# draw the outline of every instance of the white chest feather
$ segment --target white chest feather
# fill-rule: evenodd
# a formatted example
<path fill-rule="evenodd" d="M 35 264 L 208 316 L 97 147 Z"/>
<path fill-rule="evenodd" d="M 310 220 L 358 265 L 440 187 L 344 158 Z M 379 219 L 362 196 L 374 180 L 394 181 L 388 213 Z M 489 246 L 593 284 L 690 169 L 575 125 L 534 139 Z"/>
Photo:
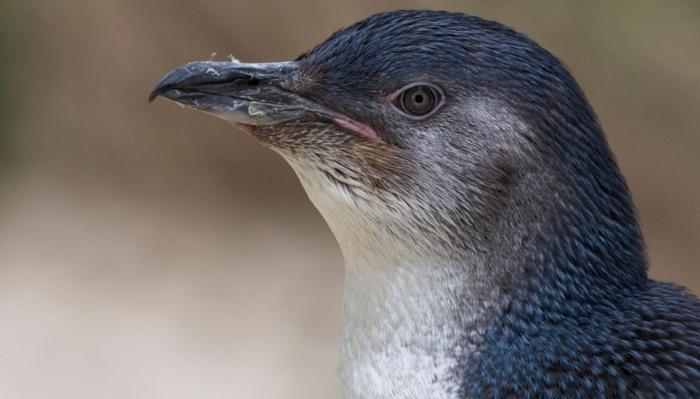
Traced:
<path fill-rule="evenodd" d="M 459 305 L 430 277 L 421 275 L 414 270 L 396 269 L 379 271 L 375 274 L 359 273 L 349 269 L 346 274 L 344 301 L 343 335 L 341 339 L 340 368 L 341 392 L 343 398 L 456 398 L 456 392 L 459 387 L 456 375 L 457 359 L 462 357 L 469 348 L 460 347 L 460 340 L 465 331 L 452 314 Z"/>

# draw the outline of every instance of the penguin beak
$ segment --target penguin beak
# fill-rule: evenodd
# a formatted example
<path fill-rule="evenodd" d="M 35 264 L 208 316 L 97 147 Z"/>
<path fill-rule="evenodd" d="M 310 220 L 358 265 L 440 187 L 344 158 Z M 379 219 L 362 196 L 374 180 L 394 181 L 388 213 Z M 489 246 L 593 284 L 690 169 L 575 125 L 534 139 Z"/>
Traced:
<path fill-rule="evenodd" d="M 257 63 L 202 61 L 183 65 L 167 73 L 157 84 L 149 96 L 149 102 L 160 96 L 183 105 L 212 115 L 236 124 L 251 126 L 269 126 L 292 122 L 308 122 L 317 121 L 334 123 L 352 132 L 369 139 L 379 139 L 374 130 L 345 116 L 282 87 L 281 83 L 298 71 L 297 62 Z"/>
<path fill-rule="evenodd" d="M 188 107 L 202 111 L 231 122 L 255 126 L 273 125 L 315 115 L 321 110 L 312 103 L 278 87 L 276 83 L 296 69 L 294 62 L 247 64 L 236 62 L 224 62 L 204 61 L 186 64 L 167 73 L 158 83 L 149 96 L 149 102 L 160 96 Z"/>

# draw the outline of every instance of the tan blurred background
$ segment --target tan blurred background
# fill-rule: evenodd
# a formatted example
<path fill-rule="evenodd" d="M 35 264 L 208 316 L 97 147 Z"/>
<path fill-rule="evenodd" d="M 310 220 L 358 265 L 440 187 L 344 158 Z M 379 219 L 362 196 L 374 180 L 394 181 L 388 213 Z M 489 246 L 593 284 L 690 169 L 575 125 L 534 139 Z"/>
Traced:
<path fill-rule="evenodd" d="M 652 276 L 700 291 L 700 21 L 699 1 L 552 2 L 304 1 L 168 0 L 4 1 L 0 15 L 0 398 L 334 398 L 336 348 L 341 303 L 342 261 L 333 238 L 283 161 L 225 123 L 162 101 L 150 105 L 145 101 L 150 88 L 165 71 L 184 62 L 232 53 L 244 61 L 288 60 L 327 37 L 331 32 L 377 11 L 398 8 L 438 8 L 459 10 L 506 23 L 525 32 L 555 53 L 570 67 L 596 109 L 633 192 L 647 238 Z"/>

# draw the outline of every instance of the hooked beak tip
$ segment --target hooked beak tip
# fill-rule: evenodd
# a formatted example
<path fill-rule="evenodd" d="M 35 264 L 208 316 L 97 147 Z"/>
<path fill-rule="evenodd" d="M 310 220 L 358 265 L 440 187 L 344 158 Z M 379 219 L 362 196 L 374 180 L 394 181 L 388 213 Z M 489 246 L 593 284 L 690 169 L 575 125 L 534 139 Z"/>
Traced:
<path fill-rule="evenodd" d="M 151 103 L 161 94 L 157 91 L 159 90 L 153 89 L 155 90 L 152 90 L 148 97 L 148 102 Z"/>
<path fill-rule="evenodd" d="M 148 102 L 151 103 L 158 97 L 162 95 L 172 87 L 172 85 L 170 85 L 165 82 L 169 75 L 166 75 L 161 79 L 151 91 L 148 96 Z"/>

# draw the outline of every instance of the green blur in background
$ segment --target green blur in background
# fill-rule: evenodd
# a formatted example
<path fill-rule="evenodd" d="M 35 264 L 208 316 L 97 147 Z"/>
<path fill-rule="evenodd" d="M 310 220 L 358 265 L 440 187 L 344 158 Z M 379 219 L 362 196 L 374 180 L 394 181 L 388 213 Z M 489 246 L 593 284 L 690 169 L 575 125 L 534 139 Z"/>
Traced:
<path fill-rule="evenodd" d="M 653 278 L 677 282 L 700 294 L 700 61 L 700 2 L 695 0 L 594 2 L 508 1 L 366 1 L 154 0 L 52 1 L 27 0 L 3 5 L 0 21 L 0 354 L 0 398 L 327 398 L 335 396 L 335 369 L 341 305 L 343 265 L 336 243 L 286 164 L 253 140 L 219 120 L 160 101 L 148 105 L 147 94 L 163 72 L 188 61 L 233 55 L 244 61 L 276 61 L 294 58 L 337 30 L 378 11 L 400 8 L 431 8 L 461 11 L 502 22 L 527 34 L 563 60 L 583 88 L 598 115 L 639 208 Z"/>

